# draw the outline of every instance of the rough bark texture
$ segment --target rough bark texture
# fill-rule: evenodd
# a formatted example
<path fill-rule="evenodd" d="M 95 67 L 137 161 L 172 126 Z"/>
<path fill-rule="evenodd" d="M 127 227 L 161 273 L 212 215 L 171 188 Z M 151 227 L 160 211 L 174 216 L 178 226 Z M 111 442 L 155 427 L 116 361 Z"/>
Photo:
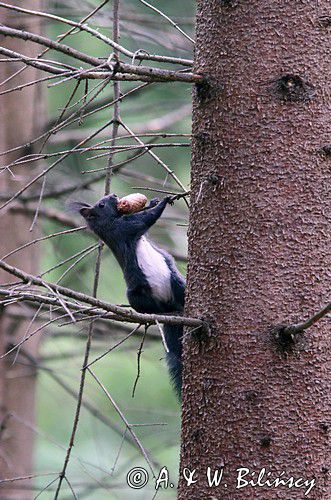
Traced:
<path fill-rule="evenodd" d="M 27 475 L 32 472 L 33 430 L 28 426 L 34 423 L 35 392 L 35 372 L 29 368 L 18 363 L 12 366 L 13 358 L 8 357 L 0 361 L 0 479 Z M 36 135 L 40 126 L 40 107 L 42 102 L 40 88 L 35 86 L 0 97 L 1 114 L 0 139 L 0 152 L 25 143 Z M 2 210 L 0 214 L 0 242 L 1 256 L 32 239 L 38 237 L 38 231 L 29 232 L 32 218 Z M 26 322 L 16 322 L 9 319 L 6 308 L 0 311 L 0 348 L 1 354 L 7 350 L 8 345 L 23 337 L 28 326 Z M 31 167 L 15 169 L 15 179 L 8 173 L 0 175 L 0 189 L 2 193 L 11 193 L 16 191 L 30 179 L 33 174 Z M 36 32 L 40 31 L 40 20 L 15 15 L 0 8 L 0 22 L 9 26 Z M 38 261 L 36 249 L 32 247 L 8 259 L 8 263 L 21 268 L 30 273 L 36 272 Z M 31 495 L 23 489 L 27 482 L 21 481 L 16 483 L 1 485 L 0 498 L 11 498 L 28 499 Z M 35 57 L 40 51 L 40 47 L 17 40 L 1 37 L 0 44 L 11 49 Z M 38 73 L 29 67 L 6 84 L 1 90 L 13 87 L 38 78 Z M 3 81 L 25 65 L 21 63 L 7 62 L 0 65 L 0 81 Z M 1 156 L 1 165 L 6 165 L 22 154 L 22 151 Z M 35 336 L 26 346 L 30 353 L 36 355 L 38 342 Z M 40 9 L 40 2 L 35 0 L 23 2 L 26 8 Z M 7 283 L 15 280 L 6 273 L 0 271 L 0 283 Z M 22 4 L 18 1 L 10 3 Z"/>
<path fill-rule="evenodd" d="M 247 475 L 245 480 L 256 479 L 263 466 L 274 481 L 284 471 L 284 477 L 316 479 L 316 485 L 307 498 L 331 499 L 329 479 L 330 386 L 330 319 L 325 318 L 300 336 L 293 346 L 281 346 L 274 341 L 271 331 L 277 325 L 305 319 L 330 300 L 330 216 L 331 206 L 329 113 L 330 109 L 330 20 L 327 0 L 282 2 L 274 0 L 235 1 L 201 0 L 198 4 L 196 58 L 195 70 L 209 76 L 209 84 L 195 91 L 193 120 L 192 199 L 189 238 L 190 258 L 186 314 L 207 319 L 211 327 L 209 340 L 187 337 L 185 344 L 180 499 L 305 498 L 305 487 L 246 487 L 237 490 L 237 467 L 248 467 L 256 476 Z M 206 475 L 208 465 L 214 470 L 224 468 L 223 482 L 216 488 L 208 487 Z M 197 482 L 188 486 L 182 474 L 185 467 L 196 471 Z"/>

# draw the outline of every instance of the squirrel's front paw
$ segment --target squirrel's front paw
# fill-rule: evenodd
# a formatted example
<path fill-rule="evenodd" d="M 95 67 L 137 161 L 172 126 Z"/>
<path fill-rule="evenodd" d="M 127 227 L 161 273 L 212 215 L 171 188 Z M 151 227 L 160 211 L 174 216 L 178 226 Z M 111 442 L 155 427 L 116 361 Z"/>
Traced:
<path fill-rule="evenodd" d="M 175 196 L 166 196 L 165 199 L 168 204 L 173 205 L 174 203 Z"/>
<path fill-rule="evenodd" d="M 160 200 L 158 198 L 154 198 L 150 201 L 149 206 L 151 208 L 155 206 L 159 203 Z"/>

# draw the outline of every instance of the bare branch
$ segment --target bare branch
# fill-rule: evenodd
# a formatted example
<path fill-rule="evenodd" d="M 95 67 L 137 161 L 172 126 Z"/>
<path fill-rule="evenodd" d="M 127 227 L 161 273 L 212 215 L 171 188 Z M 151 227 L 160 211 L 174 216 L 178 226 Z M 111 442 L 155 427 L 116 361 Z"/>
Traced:
<path fill-rule="evenodd" d="M 118 134 L 120 114 L 120 82 L 114 82 L 114 99 L 115 103 L 113 108 L 112 129 L 110 143 L 111 148 L 115 148 L 116 140 Z M 104 194 L 107 195 L 110 193 L 110 189 L 111 177 L 113 173 L 114 162 L 113 160 L 114 156 L 114 152 L 110 151 L 108 159 L 107 166 L 105 181 L 105 187 Z M 113 7 L 113 37 L 115 42 L 118 43 L 119 37 L 119 0 L 114 0 Z M 114 50 L 113 57 L 115 61 L 115 65 L 118 66 L 119 54 L 118 50 Z"/>
<path fill-rule="evenodd" d="M 331 302 L 328 303 L 328 304 L 321 309 L 315 314 L 303 322 L 287 326 L 284 328 L 282 333 L 286 335 L 294 335 L 302 332 L 309 328 L 329 313 L 331 312 Z"/>
<path fill-rule="evenodd" d="M 141 369 L 141 365 L 140 362 L 141 358 L 142 350 L 146 336 L 147 330 L 148 328 L 145 324 L 144 332 L 137 355 L 137 375 L 133 386 L 132 393 L 132 398 L 134 397 L 135 393 L 139 378 L 140 378 Z"/>
<path fill-rule="evenodd" d="M 154 478 L 155 476 L 154 470 L 150 459 L 146 451 L 140 442 L 132 428 L 132 425 L 130 425 L 124 414 L 121 410 L 104 385 L 90 368 L 87 369 L 97 383 L 102 389 L 113 406 L 126 426 L 129 432 L 137 443 L 145 459 L 149 466 Z"/>
<path fill-rule="evenodd" d="M 14 29 L 0 26 L 0 33 L 25 39 L 39 39 L 39 43 L 45 42 L 42 44 L 63 53 L 82 61 L 87 62 L 93 66 L 93 68 L 82 69 L 76 68 L 71 70 L 56 68 L 57 63 L 53 60 L 51 65 L 0 46 L 0 53 L 12 59 L 21 61 L 28 65 L 49 73 L 65 76 L 67 80 L 72 78 L 77 79 L 108 79 L 118 81 L 168 82 L 181 82 L 195 84 L 202 84 L 205 79 L 203 75 L 189 72 L 183 72 L 143 66 L 136 66 L 119 62 L 116 67 L 106 71 L 106 60 L 101 60 L 75 50 L 67 46 L 50 40 L 40 36 Z"/>
<path fill-rule="evenodd" d="M 56 161 L 36 176 L 18 191 L 9 199 L 0 206 L 0 210 L 4 208 L 17 198 L 28 189 L 35 183 L 59 164 L 74 151 L 87 142 L 97 136 L 99 132 L 109 126 L 111 122 L 107 122 L 95 132 L 90 135 L 84 139 L 61 157 Z"/>
<path fill-rule="evenodd" d="M 61 295 L 87 304 L 100 310 L 100 313 L 105 317 L 104 312 L 109 312 L 115 314 L 109 318 L 121 321 L 145 324 L 156 324 L 156 321 L 163 324 L 173 324 L 186 325 L 192 327 L 201 327 L 205 324 L 199 319 L 180 316 L 149 314 L 138 313 L 126 308 L 108 303 L 82 293 L 48 282 L 46 282 L 39 278 L 26 273 L 0 260 L 0 268 L 13 275 L 21 279 L 24 283 L 33 284 L 53 290 Z M 30 294 L 31 300 L 61 305 L 57 298 L 38 297 Z M 29 295 L 26 291 L 22 296 L 29 301 Z M 87 313 L 82 307 L 79 311 Z M 11 293 L 6 291 L 7 296 Z M 16 290 L 15 294 L 20 294 Z"/>
<path fill-rule="evenodd" d="M 109 349 L 96 358 L 87 365 L 86 368 L 90 367 L 91 366 L 107 355 L 112 351 L 122 344 L 132 336 L 136 334 L 139 329 L 140 329 L 141 325 L 140 324 L 137 326 L 132 330 L 122 339 Z"/>
<path fill-rule="evenodd" d="M 19 356 L 23 356 L 29 360 L 37 369 L 42 370 L 58 384 L 68 394 L 75 400 L 77 400 L 77 392 L 70 387 L 59 375 L 49 368 L 40 363 L 39 358 L 38 360 L 31 356 L 26 350 L 22 349 Z M 84 397 L 82 402 L 82 406 L 94 417 L 108 427 L 117 433 L 118 435 L 123 436 L 123 431 L 121 427 L 117 423 L 112 421 L 108 416 L 106 416 L 101 412 L 85 397 Z M 134 439 L 129 435 L 125 436 L 125 440 L 138 449 L 137 445 Z"/>
<path fill-rule="evenodd" d="M 9 483 L 23 480 L 37 478 L 51 475 L 55 475 L 58 476 L 58 472 L 47 472 L 49 473 L 33 474 L 25 476 L 21 476 L 17 477 L 0 479 L 0 484 Z"/>
<path fill-rule="evenodd" d="M 65 226 L 72 228 L 77 228 L 81 227 L 81 230 L 87 226 L 78 226 L 78 225 L 73 218 L 57 210 L 49 208 L 40 208 L 39 213 L 40 216 L 48 219 Z M 36 204 L 27 204 L 24 199 L 24 203 L 17 203 L 10 205 L 10 210 L 14 212 L 21 213 L 27 215 L 34 215 L 36 208 Z M 59 195 L 54 194 L 54 198 Z M 49 235 L 52 237 L 54 235 Z"/>
<path fill-rule="evenodd" d="M 194 44 L 195 44 L 195 41 L 186 33 L 169 17 L 160 10 L 155 7 L 144 0 L 138 0 L 152 10 L 156 12 L 165 19 L 177 30 L 187 39 Z"/>
<path fill-rule="evenodd" d="M 2 257 L 3 260 L 24 249 L 36 243 L 47 240 L 51 238 L 60 236 L 64 234 L 70 234 L 74 232 L 80 231 L 86 228 L 86 226 L 81 226 L 79 227 L 62 231 L 55 233 L 42 237 L 32 240 L 34 241 L 27 242 L 27 243 L 16 248 L 10 252 L 9 252 Z"/>
<path fill-rule="evenodd" d="M 147 151 L 149 155 L 153 157 L 157 162 L 158 164 L 162 166 L 167 173 L 167 174 L 171 176 L 174 180 L 181 188 L 183 192 L 187 192 L 184 186 L 177 176 L 176 175 L 154 152 L 149 150 L 148 146 L 145 145 L 143 141 L 141 141 L 129 127 L 122 122 L 121 123 L 121 124 L 126 131 L 130 134 L 139 145 L 144 147 Z"/>
<path fill-rule="evenodd" d="M 97 94 L 92 96 L 87 103 L 84 104 L 80 110 L 74 112 L 62 122 L 58 123 L 51 123 L 50 126 L 46 127 L 46 132 L 35 138 L 30 140 L 29 142 L 2 152 L 0 152 L 0 157 L 11 152 L 19 150 L 25 147 L 30 147 L 40 140 L 52 133 L 52 137 L 57 132 L 65 127 L 70 126 L 84 118 L 84 119 L 89 117 L 100 111 L 105 109 L 115 104 L 114 100 L 103 104 L 99 107 L 90 106 L 90 103 L 96 98 L 100 91 L 100 89 Z M 120 97 L 121 100 L 138 92 L 147 87 L 150 83 L 145 83 L 131 89 Z M 80 137 L 78 147 L 85 142 L 86 134 L 84 134 L 84 137 Z M 92 131 L 89 136 L 89 138 L 95 137 L 95 135 Z M 96 132 L 100 134 L 104 128 L 103 127 Z M 86 110 L 86 113 L 82 115 L 82 110 Z"/>
<path fill-rule="evenodd" d="M 104 35 L 98 31 L 91 28 L 87 25 L 82 23 L 77 23 L 68 19 L 44 12 L 31 10 L 0 2 L 0 7 L 27 14 L 47 18 L 72 26 L 79 28 L 79 30 L 85 31 L 102 41 L 116 50 L 132 59 L 133 58 L 137 60 L 151 60 L 168 63 L 178 64 L 186 66 L 190 66 L 193 65 L 193 61 L 191 60 L 159 55 L 151 55 L 144 51 L 139 51 L 136 53 L 131 52 Z"/>
<path fill-rule="evenodd" d="M 83 398 L 83 394 L 85 386 L 86 372 L 86 366 L 88 363 L 91 349 L 93 333 L 93 319 L 90 323 L 88 333 L 85 349 L 80 380 L 79 390 L 77 398 L 77 405 L 71 434 L 62 470 L 59 477 L 59 483 L 58 483 L 54 498 L 56 500 L 59 496 L 63 480 L 66 476 L 66 471 L 68 466 L 78 427 Z M 101 261 L 101 256 L 103 245 L 100 244 L 95 266 L 95 271 L 93 289 L 93 297 L 96 298 L 99 281 Z"/>
<path fill-rule="evenodd" d="M 15 23 L 15 27 L 0 25 L 0 35 L 26 41 L 29 55 L 13 51 L 6 47 L 0 47 L 0 61 L 14 68 L 15 73 L 1 82 L 5 89 L 2 95 L 47 81 L 48 88 L 58 85 L 70 84 L 70 88 L 56 116 L 36 139 L 33 131 L 24 139 L 29 141 L 2 153 L 18 152 L 6 158 L 0 172 L 6 176 L 12 171 L 22 183 L 10 183 L 8 191 L 4 189 L 0 196 L 3 209 L 30 216 L 34 215 L 32 227 L 40 216 L 68 228 L 27 242 L 20 240 L 16 248 L 7 250 L 0 263 L 0 269 L 17 278 L 0 285 L 0 308 L 7 312 L 12 324 L 23 320 L 30 320 L 25 334 L 15 341 L 1 357 L 14 353 L 16 362 L 29 368 L 42 369 L 76 401 L 71 431 L 60 474 L 40 492 L 37 497 L 58 479 L 54 499 L 61 498 L 61 487 L 76 499 L 79 483 L 73 483 L 67 474 L 69 463 L 75 457 L 73 445 L 78 441 L 78 428 L 83 407 L 111 428 L 136 447 L 145 458 L 153 472 L 153 462 L 134 432 L 134 426 L 147 424 L 131 424 L 103 384 L 90 369 L 91 365 L 122 344 L 144 325 L 145 331 L 138 353 L 138 371 L 133 389 L 134 393 L 140 374 L 140 358 L 148 328 L 153 324 L 162 332 L 161 324 L 185 325 L 194 329 L 204 327 L 204 321 L 175 314 L 140 314 L 124 304 L 118 305 L 99 300 L 98 287 L 103 243 L 91 245 L 69 256 L 57 258 L 43 273 L 32 275 L 6 263 L 7 258 L 30 246 L 67 233 L 73 233 L 82 229 L 75 218 L 61 212 L 60 201 L 57 210 L 42 205 L 45 199 L 64 195 L 89 186 L 104 178 L 104 194 L 110 193 L 111 176 L 116 172 L 138 180 L 150 190 L 151 182 L 157 191 L 186 199 L 188 192 L 175 172 L 154 153 L 154 149 L 184 147 L 190 146 L 174 139 L 155 144 L 158 138 L 173 137 L 189 137 L 189 134 L 146 134 L 150 139 L 140 140 L 141 132 L 158 130 L 168 127 L 189 115 L 192 106 L 178 102 L 176 109 L 150 121 L 146 120 L 152 106 L 148 105 L 145 116 L 132 131 L 120 117 L 120 104 L 123 99 L 156 82 L 181 82 L 198 85 L 204 81 L 204 76 L 191 71 L 192 60 L 147 53 L 144 49 L 132 52 L 120 44 L 119 0 L 112 0 L 112 14 L 105 9 L 93 22 L 100 25 L 96 30 L 85 22 L 110 1 L 82 2 L 85 12 L 94 8 L 81 20 L 82 11 L 70 12 L 72 5 L 81 7 L 79 0 L 69 0 L 69 4 L 59 2 L 45 12 L 29 9 L 0 1 L 0 8 L 11 10 L 15 17 L 35 16 L 56 23 L 68 25 L 62 34 L 53 39 L 33 32 L 18 29 L 21 23 Z M 77 350 L 71 349 L 61 354 L 21 361 L 25 350 L 19 348 L 35 335 L 53 334 L 56 326 L 63 328 L 67 337 L 73 332 L 84 340 L 79 387 L 73 389 L 58 377 L 55 370 L 49 370 L 42 362 L 76 356 Z M 59 281 L 78 265 L 80 261 L 98 248 L 94 275 L 93 292 L 86 294 L 58 285 Z M 87 370 L 111 402 L 125 426 L 114 424 L 85 399 Z M 139 29 L 121 23 L 121 27 L 129 36 L 142 36 L 148 43 L 157 41 L 159 47 L 188 49 L 177 34 L 159 32 L 159 39 L 156 30 L 144 33 Z M 108 159 L 105 172 L 84 182 L 79 182 L 75 175 L 82 170 L 77 153 L 86 161 L 107 155 Z M 146 174 L 138 169 L 121 168 L 145 154 L 149 155 L 165 170 L 165 175 L 159 177 L 159 167 L 155 174 Z M 12 88 L 6 85 L 29 66 L 47 74 Z M 113 347 L 103 346 L 103 353 L 90 362 L 94 334 L 100 339 L 103 333 L 97 325 L 101 323 Z M 59 138 L 54 134 L 77 123 L 81 125 L 84 118 L 88 122 L 80 129 L 82 134 L 76 144 L 75 130 L 64 130 L 60 138 L 71 142 L 60 148 L 53 148 Z M 98 52 L 90 51 L 87 44 L 71 45 L 69 35 L 79 36 L 82 31 L 84 42 L 87 34 L 94 38 Z M 178 24 L 153 6 L 142 0 L 145 5 L 156 12 L 191 42 L 195 42 Z M 57 283 L 44 281 L 44 274 L 64 266 L 65 272 Z M 72 158 L 76 171 L 54 172 L 55 168 L 68 158 Z M 144 83 L 121 94 L 120 81 L 139 81 Z M 31 58 L 32 44 L 40 44 L 42 52 Z M 59 13 L 63 7 L 68 8 L 69 20 L 51 13 Z M 43 170 L 33 174 L 34 163 L 44 161 Z M 110 37 L 103 34 L 109 27 L 109 19 L 113 19 L 113 33 Z M 43 57 L 51 49 L 69 64 L 55 60 L 58 55 Z M 157 62 L 154 67 L 140 64 L 143 60 Z M 180 65 L 178 71 L 169 65 L 162 67 L 163 63 Z M 158 331 L 154 328 L 154 338 L 159 339 Z M 52 149 L 44 150 L 51 141 Z M 99 81 L 90 86 L 90 79 Z M 106 114 L 112 105 L 111 117 Z M 124 136 L 129 140 L 119 142 Z M 114 95 L 110 98 L 109 93 L 113 90 Z M 120 447 L 115 463 L 121 453 Z M 50 180 L 54 188 L 47 185 Z M 61 42 L 67 37 L 67 44 Z M 176 189 L 174 182 L 181 188 Z"/>
<path fill-rule="evenodd" d="M 0 34 L 12 37 L 21 39 L 26 41 L 29 40 L 44 46 L 50 49 L 53 49 L 57 51 L 93 66 L 99 66 L 103 61 L 97 58 L 90 56 L 79 51 L 73 48 L 63 44 L 55 42 L 50 39 L 40 35 L 25 31 L 12 28 L 4 25 L 0 25 Z"/>

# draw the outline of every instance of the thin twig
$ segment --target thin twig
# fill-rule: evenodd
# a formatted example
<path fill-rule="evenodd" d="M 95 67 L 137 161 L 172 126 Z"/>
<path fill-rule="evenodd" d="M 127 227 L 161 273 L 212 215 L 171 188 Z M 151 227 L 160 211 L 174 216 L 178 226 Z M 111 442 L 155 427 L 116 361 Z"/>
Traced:
<path fill-rule="evenodd" d="M 76 401 L 78 396 L 77 392 L 70 387 L 56 372 L 49 368 L 42 365 L 29 353 L 25 350 L 23 348 L 20 354 L 28 359 L 38 369 L 43 371 L 50 377 L 68 394 Z M 82 406 L 95 418 L 101 422 L 107 427 L 113 430 L 117 434 L 122 437 L 123 435 L 123 431 L 121 427 L 116 423 L 112 421 L 109 417 L 100 412 L 100 410 L 87 400 L 85 395 L 82 402 Z M 139 449 L 134 441 L 130 435 L 127 435 L 125 439 L 127 442 Z"/>
<path fill-rule="evenodd" d="M 118 130 L 119 126 L 120 110 L 120 82 L 114 82 L 114 99 L 113 99 L 115 103 L 113 108 L 112 127 L 110 145 L 112 148 L 115 147 Z M 115 43 L 118 44 L 119 38 L 119 0 L 114 0 L 113 5 L 113 38 Z M 113 163 L 114 152 L 110 152 L 108 158 L 106 174 L 105 181 L 105 187 L 104 194 L 107 195 L 109 194 L 110 190 L 111 177 L 113 173 L 114 161 Z M 113 57 L 117 66 L 118 63 L 119 55 L 119 51 L 116 49 L 114 49 Z"/>
<path fill-rule="evenodd" d="M 154 479 L 155 477 L 154 470 L 150 459 L 146 451 L 139 440 L 125 416 L 109 392 L 92 370 L 89 368 L 87 369 L 91 375 L 97 383 L 102 389 L 122 420 L 125 424 L 128 431 L 136 442 L 149 466 Z"/>
<path fill-rule="evenodd" d="M 37 238 L 21 246 L 16 248 L 10 252 L 9 252 L 2 257 L 2 260 L 7 259 L 7 258 L 28 247 L 39 242 L 43 241 L 56 237 L 77 232 L 82 230 L 86 228 L 86 226 L 81 226 L 76 228 L 65 230 L 42 237 L 38 238 Z"/>
<path fill-rule="evenodd" d="M 138 313 L 130 309 L 108 303 L 94 297 L 45 281 L 37 277 L 24 272 L 0 260 L 0 268 L 13 275 L 21 279 L 25 283 L 30 284 L 32 283 L 39 286 L 50 288 L 64 296 L 87 304 L 100 310 L 116 314 L 116 320 L 146 324 L 156 324 L 156 320 L 163 324 L 167 324 L 184 325 L 194 327 L 201 327 L 205 325 L 202 320 L 195 318 L 189 318 L 184 316 Z M 34 301 L 42 301 L 42 298 L 38 299 L 38 296 L 31 295 Z M 58 300 L 54 299 L 50 303 L 58 304 Z M 25 291 L 25 295 L 28 301 L 29 295 Z M 9 295 L 8 290 L 4 295 Z M 44 297 L 45 301 L 48 298 Z"/>
<path fill-rule="evenodd" d="M 97 30 L 92 29 L 87 24 L 77 23 L 66 18 L 62 18 L 58 16 L 44 12 L 34 10 L 24 9 L 20 7 L 0 2 L 0 7 L 6 8 L 11 10 L 25 13 L 30 15 L 42 17 L 51 19 L 55 21 L 79 28 L 79 30 L 85 31 L 117 50 L 131 59 L 134 58 L 138 60 L 152 60 L 169 63 L 191 66 L 193 65 L 193 61 L 191 60 L 166 56 L 154 55 L 149 54 L 144 51 L 139 51 L 134 53 L 115 43 L 114 41 L 102 34 Z"/>
<path fill-rule="evenodd" d="M 53 135 L 68 126 L 70 126 L 77 122 L 83 118 L 87 118 L 105 109 L 114 105 L 114 101 L 109 102 L 103 104 L 99 107 L 94 105 L 91 106 L 91 104 L 96 98 L 99 94 L 102 91 L 103 87 L 100 88 L 96 94 L 89 99 L 87 103 L 82 106 L 79 110 L 74 112 L 62 122 L 57 125 L 53 122 L 48 126 L 46 128 L 46 132 L 38 136 L 33 139 L 30 139 L 27 143 L 8 149 L 5 151 L 0 152 L 0 156 L 3 156 L 15 151 L 22 149 L 26 147 L 30 147 L 40 140 L 47 136 L 50 132 Z M 138 91 L 138 92 L 150 85 L 149 83 L 145 83 L 131 89 L 120 97 L 120 99 L 126 98 L 130 95 L 131 96 Z M 83 109 L 87 112 L 82 116 L 81 113 Z M 86 136 L 85 134 L 83 140 Z"/>
<path fill-rule="evenodd" d="M 132 394 L 132 398 L 134 398 L 135 392 L 140 376 L 141 369 L 140 368 L 140 362 L 142 351 L 148 327 L 148 325 L 145 325 L 144 332 L 139 349 L 137 355 L 137 374 L 133 387 Z"/>
<path fill-rule="evenodd" d="M 103 353 L 88 364 L 86 367 L 87 368 L 91 366 L 100 360 L 114 350 L 119 346 L 125 342 L 126 340 L 132 336 L 137 333 L 137 332 L 141 326 L 140 323 L 139 325 L 129 332 L 129 334 L 127 335 L 122 339 L 105 352 Z"/>
<path fill-rule="evenodd" d="M 72 148 L 72 150 L 66 153 L 36 176 L 18 191 L 9 199 L 0 206 L 0 210 L 4 208 L 8 205 L 15 199 L 17 198 L 28 189 L 41 178 L 49 172 L 59 164 L 66 158 L 70 155 L 72 151 L 74 151 L 90 140 L 97 136 L 99 132 L 109 126 L 110 122 L 107 122 L 95 132 L 90 135 Z"/>
<path fill-rule="evenodd" d="M 71 48 L 67 46 L 62 46 L 60 52 L 67 53 L 67 47 L 71 50 L 71 57 L 75 57 L 79 60 L 85 59 L 90 61 L 92 68 L 82 69 L 76 68 L 70 72 L 65 69 L 60 69 L 52 64 L 48 64 L 14 51 L 0 47 L 0 53 L 12 59 L 24 62 L 25 64 L 49 73 L 59 75 L 69 74 L 66 80 L 71 78 L 80 79 L 108 79 L 116 81 L 166 82 L 179 82 L 195 84 L 202 84 L 206 78 L 203 75 L 189 72 L 183 73 L 176 71 L 157 68 L 142 67 L 138 67 L 129 64 L 119 63 L 116 74 L 114 70 L 106 71 L 101 68 L 105 63 L 100 64 L 100 60 L 91 57 L 86 54 L 80 53 L 73 55 Z M 0 27 L 0 33 L 5 34 L 5 29 Z M 56 43 L 49 40 L 49 44 Z M 38 36 L 31 33 L 29 35 Z"/>
<path fill-rule="evenodd" d="M 147 150 L 148 154 L 154 158 L 157 162 L 158 164 L 162 166 L 167 173 L 167 174 L 171 176 L 174 180 L 181 188 L 183 192 L 187 192 L 184 186 L 180 180 L 174 172 L 152 151 L 149 150 L 148 146 L 146 146 L 142 140 L 138 137 L 135 134 L 129 127 L 122 122 L 121 123 L 122 127 L 133 137 L 135 141 Z"/>
<path fill-rule="evenodd" d="M 0 479 L 0 484 L 16 482 L 17 481 L 32 479 L 36 478 L 41 477 L 52 475 L 58 475 L 58 472 L 47 472 L 49 473 L 32 474 L 25 476 L 19 476 L 17 477 Z"/>
<path fill-rule="evenodd" d="M 79 390 L 77 399 L 77 403 L 75 415 L 71 434 L 67 451 L 64 462 L 63 467 L 59 476 L 59 480 L 55 494 L 54 500 L 57 500 L 60 493 L 61 487 L 63 480 L 66 476 L 66 472 L 74 444 L 80 416 L 83 398 L 83 394 L 85 385 L 86 373 L 86 365 L 88 364 L 92 341 L 93 333 L 93 321 L 90 321 L 88 336 L 86 343 L 84 357 L 81 374 Z M 93 297 L 96 298 L 98 286 L 99 281 L 101 258 L 102 247 L 100 244 L 95 269 L 95 274 L 93 288 Z"/>
<path fill-rule="evenodd" d="M 302 332 L 309 328 L 329 313 L 331 312 L 331 302 L 329 302 L 329 303 L 312 316 L 303 322 L 295 324 L 290 325 L 284 328 L 283 330 L 283 334 L 292 335 L 294 335 Z"/>
<path fill-rule="evenodd" d="M 160 10 L 155 7 L 144 0 L 138 0 L 152 10 L 156 12 L 165 19 L 177 30 L 187 39 L 194 44 L 195 44 L 195 41 L 186 33 L 169 17 Z"/>
<path fill-rule="evenodd" d="M 92 245 L 94 246 L 90 249 L 85 251 L 81 256 L 77 258 L 75 262 L 68 267 L 57 280 L 57 284 L 61 282 L 68 274 L 69 273 L 84 259 L 98 248 L 99 244 L 95 245 Z"/>

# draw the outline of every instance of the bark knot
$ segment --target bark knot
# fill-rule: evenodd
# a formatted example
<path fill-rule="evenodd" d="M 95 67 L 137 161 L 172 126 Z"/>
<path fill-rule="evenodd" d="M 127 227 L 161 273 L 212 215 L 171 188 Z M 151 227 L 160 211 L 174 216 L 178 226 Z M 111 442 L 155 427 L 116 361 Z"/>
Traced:
<path fill-rule="evenodd" d="M 271 444 L 272 440 L 271 436 L 266 434 L 261 437 L 260 440 L 261 447 L 266 448 L 268 448 Z"/>
<path fill-rule="evenodd" d="M 281 352 L 292 352 L 297 340 L 297 336 L 290 332 L 289 326 L 284 324 L 279 324 L 281 325 L 276 325 L 271 329 L 271 333 L 272 339 L 277 348 Z"/>
<path fill-rule="evenodd" d="M 331 145 L 326 145 L 322 147 L 318 150 L 318 151 L 322 157 L 326 158 L 330 158 L 331 156 Z"/>
<path fill-rule="evenodd" d="M 278 78 L 274 83 L 274 91 L 281 101 L 293 102 L 305 101 L 310 99 L 312 95 L 313 91 L 313 86 L 309 84 L 302 77 L 298 75 L 292 74 L 286 74 Z"/>
<path fill-rule="evenodd" d="M 219 82 L 219 81 L 214 79 L 210 77 L 205 76 L 204 82 L 196 84 L 196 93 L 197 97 L 201 104 L 207 103 L 209 101 L 217 97 L 224 89 L 224 85 Z"/>

